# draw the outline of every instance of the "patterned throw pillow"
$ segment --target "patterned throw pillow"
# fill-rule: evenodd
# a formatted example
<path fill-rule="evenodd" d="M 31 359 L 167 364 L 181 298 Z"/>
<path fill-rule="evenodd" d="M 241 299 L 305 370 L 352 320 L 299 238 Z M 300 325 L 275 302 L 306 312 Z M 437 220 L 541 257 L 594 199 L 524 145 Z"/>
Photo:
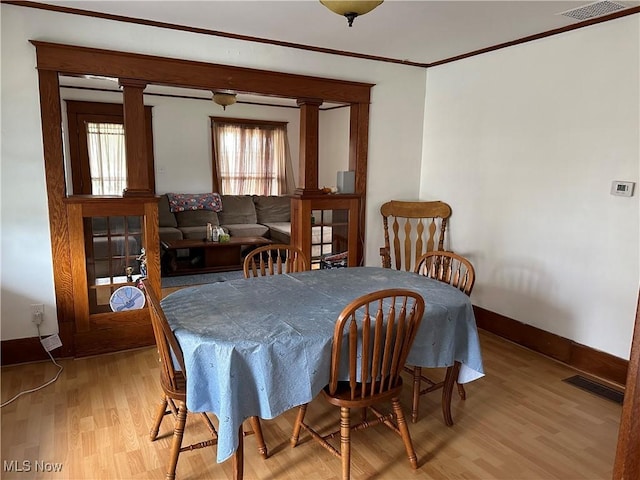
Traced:
<path fill-rule="evenodd" d="M 172 213 L 193 210 L 211 210 L 215 212 L 218 212 L 222 210 L 222 199 L 218 193 L 192 194 L 187 194 L 167 193 L 167 197 L 169 202 L 169 207 Z"/>

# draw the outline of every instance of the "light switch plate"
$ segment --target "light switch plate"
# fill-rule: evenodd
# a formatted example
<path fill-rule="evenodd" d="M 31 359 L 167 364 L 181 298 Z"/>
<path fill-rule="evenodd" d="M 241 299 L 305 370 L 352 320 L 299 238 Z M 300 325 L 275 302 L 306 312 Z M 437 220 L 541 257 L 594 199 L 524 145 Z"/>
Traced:
<path fill-rule="evenodd" d="M 612 195 L 632 197 L 633 193 L 635 184 L 634 182 L 616 181 L 612 181 L 611 192 Z"/>

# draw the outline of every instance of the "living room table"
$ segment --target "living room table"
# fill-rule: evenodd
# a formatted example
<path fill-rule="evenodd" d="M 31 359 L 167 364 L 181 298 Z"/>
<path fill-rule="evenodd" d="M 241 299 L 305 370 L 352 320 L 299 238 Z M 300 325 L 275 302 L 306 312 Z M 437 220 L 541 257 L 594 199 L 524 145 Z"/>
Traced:
<path fill-rule="evenodd" d="M 217 461 L 222 462 L 231 456 L 238 446 L 238 433 L 244 419 L 254 415 L 269 420 L 294 407 L 311 401 L 328 382 L 334 326 L 339 314 L 348 303 L 366 293 L 389 288 L 405 288 L 419 292 L 425 300 L 425 314 L 406 363 L 426 367 L 445 367 L 460 363 L 458 382 L 465 383 L 484 376 L 480 345 L 471 302 L 465 294 L 449 285 L 414 273 L 374 267 L 354 267 L 309 271 L 201 285 L 176 291 L 163 299 L 161 305 L 183 351 L 187 380 L 187 407 L 192 412 L 213 412 L 219 419 Z"/>
<path fill-rule="evenodd" d="M 179 239 L 162 241 L 161 246 L 166 251 L 163 272 L 166 276 L 200 273 L 232 271 L 242 269 L 242 249 L 246 247 L 256 247 L 272 243 L 270 239 L 263 237 L 230 237 L 225 241 L 209 241 L 201 239 Z M 176 251 L 183 249 L 189 249 L 190 255 L 186 261 L 179 261 Z"/>

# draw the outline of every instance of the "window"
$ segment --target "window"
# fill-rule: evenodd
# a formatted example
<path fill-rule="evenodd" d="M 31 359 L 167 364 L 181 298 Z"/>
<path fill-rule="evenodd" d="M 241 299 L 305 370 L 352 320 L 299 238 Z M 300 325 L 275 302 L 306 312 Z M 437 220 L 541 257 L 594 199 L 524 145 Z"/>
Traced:
<path fill-rule="evenodd" d="M 90 179 L 91 177 L 91 190 L 94 195 L 121 195 L 126 185 L 126 165 L 124 127 L 120 124 L 87 122 L 86 126 Z"/>
<path fill-rule="evenodd" d="M 125 148 L 123 105 L 117 104 L 76 101 L 66 100 L 67 110 L 72 192 L 76 195 L 121 195 L 127 186 L 127 172 Z M 152 190 L 155 190 L 154 177 L 152 125 L 151 120 L 151 107 L 146 106 L 145 111 L 147 130 L 148 172 Z"/>
<path fill-rule="evenodd" d="M 222 118 L 214 117 L 212 121 L 213 167 L 213 181 L 214 191 L 231 195 L 281 195 L 293 192 L 292 168 L 288 144 L 286 123 L 279 122 L 257 121 Z"/>

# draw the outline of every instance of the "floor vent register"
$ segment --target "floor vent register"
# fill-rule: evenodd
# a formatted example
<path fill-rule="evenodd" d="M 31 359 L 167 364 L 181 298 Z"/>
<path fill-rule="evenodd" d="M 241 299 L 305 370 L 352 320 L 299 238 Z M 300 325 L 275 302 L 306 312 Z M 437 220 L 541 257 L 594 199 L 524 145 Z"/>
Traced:
<path fill-rule="evenodd" d="M 620 391 L 607 386 L 584 377 L 579 375 L 577 375 L 564 379 L 563 381 L 589 392 L 615 402 L 621 404 L 623 403 L 624 397 L 624 393 Z"/>

